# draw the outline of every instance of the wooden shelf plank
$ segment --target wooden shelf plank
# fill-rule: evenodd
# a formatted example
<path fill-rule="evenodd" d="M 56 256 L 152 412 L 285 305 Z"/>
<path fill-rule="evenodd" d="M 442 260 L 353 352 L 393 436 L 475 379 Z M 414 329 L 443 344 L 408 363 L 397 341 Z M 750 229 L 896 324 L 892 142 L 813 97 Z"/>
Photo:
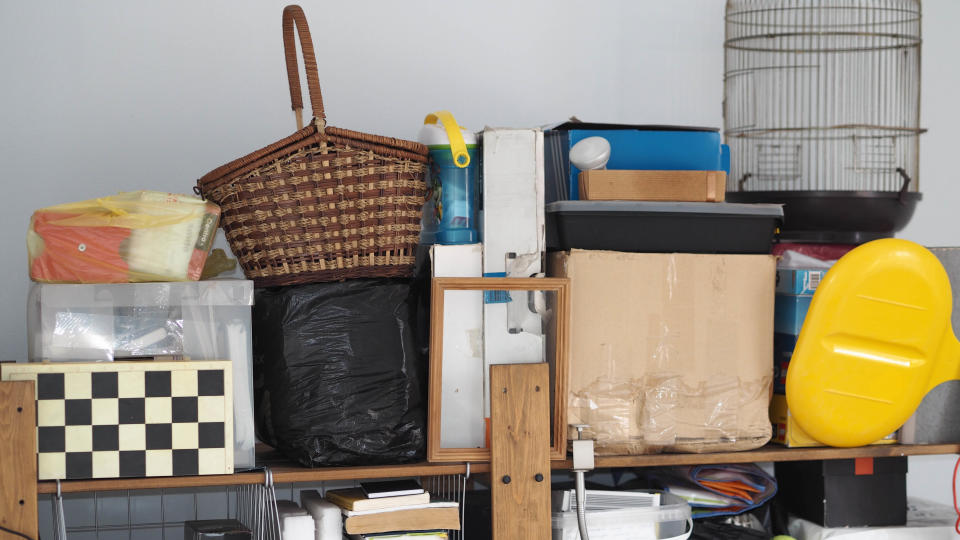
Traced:
<path fill-rule="evenodd" d="M 776 445 L 769 445 L 753 451 L 704 454 L 661 454 L 641 456 L 619 456 L 597 457 L 596 468 L 639 467 L 708 464 L 842 459 L 861 457 L 894 457 L 918 455 L 960 454 L 960 444 L 938 444 L 934 445 L 880 445 L 852 448 L 786 448 Z M 466 470 L 465 464 L 451 463 L 413 463 L 415 464 L 349 467 L 304 468 L 289 464 L 271 465 L 275 483 L 297 483 L 416 476 L 463 474 Z M 256 484 L 264 481 L 263 472 L 243 472 L 230 475 L 84 480 L 70 480 L 61 482 L 63 492 L 106 491 Z M 38 494 L 56 493 L 56 482 L 38 482 Z M 487 463 L 471 464 L 471 473 L 488 473 L 490 469 Z M 573 466 L 570 460 L 552 461 L 552 469 L 568 469 Z"/>
<path fill-rule="evenodd" d="M 37 463 L 34 421 L 36 416 L 33 381 L 1 381 L 0 386 L 0 457 L 0 524 L 7 529 L 20 532 L 30 538 L 38 538 L 37 486 L 32 479 L 37 477 Z M 0 537 L 13 539 L 13 535 L 0 533 Z"/>
<path fill-rule="evenodd" d="M 462 474 L 466 472 L 466 465 L 461 463 L 417 463 L 419 464 L 354 467 L 336 467 L 309 469 L 294 466 L 288 467 L 271 467 L 275 483 L 285 483 L 384 478 L 412 476 L 428 476 Z M 471 464 L 471 473 L 489 472 L 489 463 Z"/>
<path fill-rule="evenodd" d="M 765 462 L 843 459 L 865 457 L 897 457 L 913 455 L 931 455 L 960 453 L 960 444 L 940 444 L 936 445 L 875 445 L 851 448 L 818 447 L 814 448 L 787 448 L 777 445 L 768 445 L 752 451 L 700 454 L 660 454 L 641 456 L 609 456 L 596 458 L 596 468 L 639 467 L 650 467 L 680 465 Z M 554 462 L 553 468 L 572 468 L 571 459 L 560 462 Z"/>
<path fill-rule="evenodd" d="M 413 463 L 415 464 L 350 467 L 305 468 L 287 464 L 278 466 L 270 465 L 275 484 L 368 479 L 415 476 L 428 476 L 462 474 L 466 472 L 466 465 L 454 463 L 433 464 L 425 463 Z M 61 481 L 61 492 L 121 491 L 126 490 L 176 488 L 257 484 L 265 482 L 263 472 L 243 472 L 230 475 L 104 479 Z M 44 481 L 38 483 L 38 494 L 56 493 L 56 482 Z M 471 464 L 471 473 L 489 472 L 489 464 Z"/>
<path fill-rule="evenodd" d="M 191 476 L 169 477 L 133 478 L 78 480 L 65 480 L 61 482 L 61 489 L 62 493 L 101 491 L 116 491 L 146 489 L 181 488 L 215 486 L 255 484 L 264 482 L 264 473 L 239 473 L 228 475 Z M 56 493 L 57 488 L 55 480 L 38 482 L 38 494 L 51 494 Z"/>

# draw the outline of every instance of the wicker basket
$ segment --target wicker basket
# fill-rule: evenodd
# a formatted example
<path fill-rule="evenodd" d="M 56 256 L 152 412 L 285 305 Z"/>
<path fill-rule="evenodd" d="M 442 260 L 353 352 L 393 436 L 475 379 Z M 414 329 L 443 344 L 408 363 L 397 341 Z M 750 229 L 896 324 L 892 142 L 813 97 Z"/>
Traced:
<path fill-rule="evenodd" d="M 292 106 L 296 114 L 298 131 L 286 138 L 215 169 L 198 180 L 198 191 L 206 198 L 222 206 L 221 226 L 246 276 L 258 286 L 288 285 L 366 277 L 398 277 L 412 274 L 420 227 L 421 208 L 426 194 L 424 177 L 428 150 L 423 144 L 326 126 L 315 55 L 306 19 L 300 6 L 287 6 L 283 12 L 283 38 Z M 302 111 L 303 107 L 297 63 L 294 29 L 298 35 L 304 59 L 309 95 L 314 116 L 312 123 L 303 128 Z"/>

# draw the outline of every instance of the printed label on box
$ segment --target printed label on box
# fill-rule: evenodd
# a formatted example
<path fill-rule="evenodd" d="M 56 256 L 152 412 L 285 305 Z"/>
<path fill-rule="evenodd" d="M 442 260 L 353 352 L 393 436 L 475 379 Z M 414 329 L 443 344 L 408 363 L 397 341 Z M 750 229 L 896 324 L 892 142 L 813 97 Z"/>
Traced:
<path fill-rule="evenodd" d="M 509 291 L 503 290 L 489 290 L 483 291 L 484 295 L 484 304 L 489 304 L 510 303 L 512 299 Z M 498 278 L 507 277 L 506 272 L 493 272 L 491 273 L 484 273 L 482 277 L 489 277 Z"/>
<path fill-rule="evenodd" d="M 788 334 L 778 333 L 774 333 L 774 394 L 785 394 L 785 388 L 787 372 L 790 361 L 797 342 L 797 336 Z"/>
<path fill-rule="evenodd" d="M 823 277 L 827 271 L 823 269 L 777 269 L 776 293 L 780 294 L 801 295 L 812 295 L 819 285 Z"/>

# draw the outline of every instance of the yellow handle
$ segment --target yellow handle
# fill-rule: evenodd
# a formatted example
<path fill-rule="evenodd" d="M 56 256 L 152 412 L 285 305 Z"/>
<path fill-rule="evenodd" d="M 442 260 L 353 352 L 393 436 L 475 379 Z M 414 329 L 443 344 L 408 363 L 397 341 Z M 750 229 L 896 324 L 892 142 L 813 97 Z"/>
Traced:
<path fill-rule="evenodd" d="M 450 142 L 451 151 L 454 163 L 459 168 L 466 168 L 470 163 L 470 157 L 459 126 L 454 117 L 449 111 L 444 110 L 428 114 L 424 120 L 424 124 L 435 124 L 439 121 L 443 126 Z"/>

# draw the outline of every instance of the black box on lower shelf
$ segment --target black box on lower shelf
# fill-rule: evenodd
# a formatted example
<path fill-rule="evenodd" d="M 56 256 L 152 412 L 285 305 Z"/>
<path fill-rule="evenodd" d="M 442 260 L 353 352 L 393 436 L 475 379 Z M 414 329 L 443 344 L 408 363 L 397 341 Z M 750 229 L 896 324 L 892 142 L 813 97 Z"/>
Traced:
<path fill-rule="evenodd" d="M 184 523 L 184 540 L 250 540 L 252 537 L 251 531 L 240 522 L 234 519 L 213 519 L 211 520 L 188 521 Z"/>
<path fill-rule="evenodd" d="M 778 498 L 785 509 L 798 516 L 826 527 L 897 526 L 906 524 L 906 483 L 907 457 L 891 457 L 814 461 L 780 462 L 775 464 L 775 473 L 778 484 Z"/>

